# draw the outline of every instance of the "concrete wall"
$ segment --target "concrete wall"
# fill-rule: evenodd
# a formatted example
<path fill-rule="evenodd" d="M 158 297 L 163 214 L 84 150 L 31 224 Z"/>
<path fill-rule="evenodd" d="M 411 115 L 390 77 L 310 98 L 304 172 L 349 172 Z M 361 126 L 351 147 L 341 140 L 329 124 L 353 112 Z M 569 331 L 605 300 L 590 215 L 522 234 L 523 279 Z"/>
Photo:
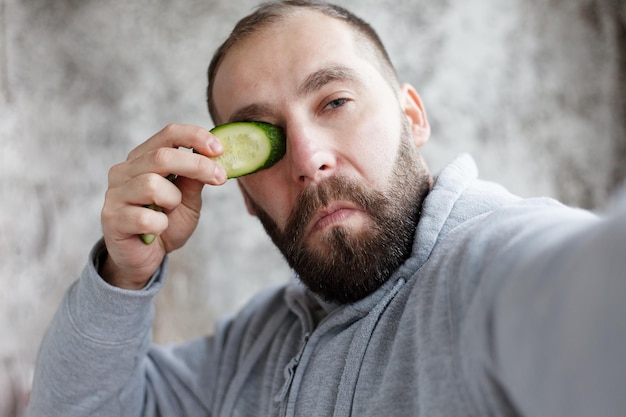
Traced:
<path fill-rule="evenodd" d="M 0 0 L 0 311 L 0 417 L 20 415 L 20 395 L 27 391 L 37 347 L 61 296 L 83 267 L 89 248 L 100 236 L 99 216 L 109 167 L 125 158 L 128 151 L 170 122 L 194 123 L 211 127 L 204 103 L 205 70 L 212 53 L 236 20 L 257 3 L 251 0 L 147 1 Z M 621 0 L 354 0 L 340 3 L 366 17 L 381 34 L 403 79 L 414 84 L 424 99 L 434 134 L 423 154 L 436 172 L 460 152 L 472 152 L 484 178 L 497 180 L 524 196 L 551 195 L 573 205 L 600 208 L 626 172 L 626 143 L 624 131 L 626 7 Z M 247 217 L 234 182 L 223 187 L 205 190 L 205 207 L 199 230 L 183 250 L 173 254 L 170 278 L 159 299 L 155 335 L 159 342 L 178 341 L 210 331 L 215 316 L 237 309 L 257 288 L 285 280 L 289 273 L 254 218 Z"/>

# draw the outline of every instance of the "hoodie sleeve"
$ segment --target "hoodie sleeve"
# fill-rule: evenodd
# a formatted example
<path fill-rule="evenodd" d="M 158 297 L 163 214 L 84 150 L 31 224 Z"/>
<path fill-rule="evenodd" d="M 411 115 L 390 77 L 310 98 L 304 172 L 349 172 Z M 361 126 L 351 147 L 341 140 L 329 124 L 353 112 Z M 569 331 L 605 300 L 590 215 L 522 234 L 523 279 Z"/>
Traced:
<path fill-rule="evenodd" d="M 98 275 L 98 259 L 106 252 L 101 241 L 92 251 L 90 261 L 79 278 L 68 290 L 43 340 L 38 356 L 33 387 L 27 415 L 31 417 L 53 416 L 74 417 L 138 417 L 177 416 L 194 417 L 214 415 L 234 393 L 227 394 L 240 360 L 244 360 L 244 368 L 252 372 L 255 358 L 273 341 L 277 326 L 281 325 L 288 313 L 282 286 L 273 287 L 261 292 L 239 313 L 219 319 L 212 334 L 178 344 L 158 346 L 151 343 L 151 330 L 153 318 L 153 300 L 162 286 L 167 267 L 167 258 L 145 288 L 137 291 L 125 290 L 111 286 Z M 240 376 L 234 392 L 247 380 Z"/>
<path fill-rule="evenodd" d="M 99 242 L 90 253 L 90 261 L 79 278 L 68 290 L 45 336 L 39 351 L 33 387 L 28 410 L 29 417 L 50 416 L 141 416 L 147 383 L 144 374 L 144 360 L 151 344 L 151 326 L 153 318 L 153 300 L 162 285 L 166 262 L 157 271 L 145 289 L 138 291 L 129 291 L 108 285 L 97 273 L 97 262 L 105 250 L 103 243 Z"/>
<path fill-rule="evenodd" d="M 527 210 L 524 216 L 507 211 L 490 219 L 499 233 L 505 234 L 512 217 L 518 219 L 517 229 L 490 254 L 490 261 L 482 272 L 480 287 L 469 311 L 465 339 L 473 353 L 466 369 L 481 375 L 478 383 L 472 384 L 476 398 L 496 398 L 517 414 L 529 417 L 540 416 L 604 416 L 623 415 L 626 407 L 626 195 L 622 194 L 621 201 L 605 216 L 594 218 L 576 210 Z"/>

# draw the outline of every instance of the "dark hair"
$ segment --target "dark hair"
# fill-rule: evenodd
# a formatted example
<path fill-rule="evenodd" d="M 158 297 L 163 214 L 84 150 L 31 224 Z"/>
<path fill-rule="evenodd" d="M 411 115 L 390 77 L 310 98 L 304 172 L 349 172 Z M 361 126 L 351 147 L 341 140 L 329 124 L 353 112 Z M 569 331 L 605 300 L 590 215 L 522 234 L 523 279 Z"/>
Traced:
<path fill-rule="evenodd" d="M 291 0 L 287 1 L 276 1 L 264 3 L 258 6 L 254 12 L 240 20 L 235 26 L 229 36 L 216 51 L 208 68 L 207 104 L 209 112 L 214 122 L 217 123 L 217 112 L 213 98 L 213 85 L 217 71 L 224 58 L 234 45 L 261 30 L 284 19 L 299 9 L 309 9 L 340 20 L 346 22 L 360 36 L 366 41 L 364 46 L 374 51 L 379 63 L 381 72 L 392 86 L 398 86 L 397 75 L 386 50 L 377 33 L 368 23 L 344 8 L 337 5 L 324 2 L 301 0 Z"/>

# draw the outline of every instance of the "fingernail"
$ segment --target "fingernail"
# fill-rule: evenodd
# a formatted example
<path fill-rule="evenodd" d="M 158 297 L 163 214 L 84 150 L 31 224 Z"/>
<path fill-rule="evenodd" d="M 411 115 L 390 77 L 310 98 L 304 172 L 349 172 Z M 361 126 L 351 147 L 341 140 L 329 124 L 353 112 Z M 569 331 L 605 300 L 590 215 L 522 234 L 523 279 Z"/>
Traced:
<path fill-rule="evenodd" d="M 212 151 L 213 152 L 217 154 L 222 153 L 223 151 L 223 145 L 217 140 L 213 139 L 210 143 L 209 146 Z"/>
<path fill-rule="evenodd" d="M 222 182 L 226 181 L 227 177 L 227 175 L 225 171 L 221 166 L 217 165 L 216 164 L 214 174 L 217 181 Z"/>

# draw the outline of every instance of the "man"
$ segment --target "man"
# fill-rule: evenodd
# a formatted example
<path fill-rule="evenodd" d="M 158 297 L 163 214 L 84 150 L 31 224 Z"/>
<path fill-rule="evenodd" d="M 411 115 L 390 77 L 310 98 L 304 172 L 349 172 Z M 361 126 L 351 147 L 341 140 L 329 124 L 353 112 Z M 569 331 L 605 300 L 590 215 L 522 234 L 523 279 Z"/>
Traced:
<path fill-rule="evenodd" d="M 171 124 L 131 152 L 126 161 L 111 168 L 102 218 L 104 240 L 95 247 L 83 275 L 69 290 L 41 347 L 29 415 L 96 416 L 484 416 L 488 415 L 551 416 L 623 415 L 626 410 L 625 309 L 626 207 L 603 219 L 546 199 L 522 200 L 496 185 L 477 180 L 474 164 L 468 156 L 457 159 L 433 181 L 418 151 L 429 140 L 429 126 L 421 100 L 413 87 L 400 84 L 379 39 L 363 21 L 335 6 L 299 1 L 268 4 L 241 21 L 215 56 L 209 69 L 208 103 L 215 123 L 258 119 L 281 126 L 287 134 L 287 154 L 273 167 L 238 180 L 249 211 L 258 217 L 297 275 L 294 281 L 258 295 L 236 317 L 220 322 L 213 335 L 176 346 L 158 347 L 150 345 L 152 301 L 163 282 L 167 267 L 166 254 L 184 245 L 198 223 L 203 185 L 222 185 L 226 174 L 207 157 L 222 153 L 220 143 L 203 128 Z M 137 236 L 144 232 L 159 236 L 153 244 L 145 246 Z M 152 202 L 165 208 L 164 214 L 144 208 Z M 179 175 L 174 184 L 163 178 L 170 173 Z M 201 155 L 181 151 L 179 147 L 196 149 Z"/>

